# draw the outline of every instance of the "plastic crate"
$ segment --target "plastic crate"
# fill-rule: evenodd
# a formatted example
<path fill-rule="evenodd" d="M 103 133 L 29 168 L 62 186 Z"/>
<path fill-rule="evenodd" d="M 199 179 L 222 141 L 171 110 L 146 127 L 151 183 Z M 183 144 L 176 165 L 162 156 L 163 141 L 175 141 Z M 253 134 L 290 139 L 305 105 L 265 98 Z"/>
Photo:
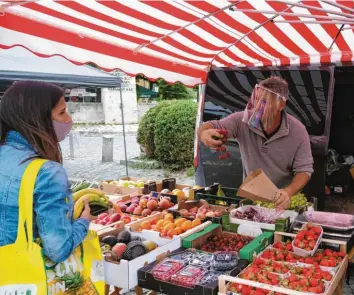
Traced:
<path fill-rule="evenodd" d="M 216 205 L 222 205 L 229 206 L 233 204 L 239 206 L 240 201 L 244 199 L 237 196 L 238 189 L 234 188 L 222 187 L 223 192 L 225 196 L 217 196 L 218 188 L 219 184 L 215 184 L 211 186 L 210 185 L 210 190 L 206 190 L 204 189 L 198 190 L 195 194 L 195 200 L 199 200 L 202 199 L 206 200 L 209 204 Z"/>

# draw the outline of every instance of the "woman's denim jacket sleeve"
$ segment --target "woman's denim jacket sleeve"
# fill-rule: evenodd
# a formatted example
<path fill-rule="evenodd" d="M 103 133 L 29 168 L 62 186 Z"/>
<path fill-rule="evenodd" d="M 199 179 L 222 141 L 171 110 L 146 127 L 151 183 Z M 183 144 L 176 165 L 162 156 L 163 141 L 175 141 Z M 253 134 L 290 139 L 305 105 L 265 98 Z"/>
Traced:
<path fill-rule="evenodd" d="M 42 167 L 37 178 L 34 195 L 34 209 L 36 217 L 35 221 L 37 226 L 39 235 L 42 241 L 45 255 L 56 262 L 65 260 L 72 252 L 83 240 L 87 234 L 88 227 L 89 223 L 87 219 L 72 220 L 73 204 L 72 195 L 69 193 L 67 175 L 63 167 L 59 164 L 55 162 L 47 162 Z"/>
<path fill-rule="evenodd" d="M 81 243 L 87 234 L 89 225 L 88 219 L 79 219 L 74 221 L 72 218 L 73 210 L 73 201 L 71 193 L 69 189 L 67 175 L 62 165 L 55 162 L 49 161 L 44 164 L 38 174 L 35 185 L 34 196 L 34 219 L 33 223 L 34 231 L 34 238 L 40 237 L 43 244 L 44 254 L 54 262 L 60 262 L 69 257 L 74 249 Z M 6 245 L 14 243 L 17 237 L 18 217 L 18 197 L 22 176 L 29 162 L 25 160 L 35 156 L 33 148 L 28 143 L 19 133 L 12 131 L 7 136 L 6 143 L 0 146 L 0 247 Z"/>

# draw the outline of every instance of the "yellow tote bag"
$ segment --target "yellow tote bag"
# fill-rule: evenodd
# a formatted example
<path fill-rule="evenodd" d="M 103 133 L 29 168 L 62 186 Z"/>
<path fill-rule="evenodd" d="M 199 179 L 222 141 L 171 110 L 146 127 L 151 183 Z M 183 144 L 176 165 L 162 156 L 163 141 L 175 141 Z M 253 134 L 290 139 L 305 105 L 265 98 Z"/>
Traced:
<path fill-rule="evenodd" d="M 43 256 L 41 247 L 33 241 L 33 230 L 32 226 L 33 216 L 33 195 L 35 182 L 39 171 L 45 160 L 36 159 L 29 164 L 22 178 L 19 196 L 19 213 L 18 234 L 16 242 L 13 244 L 0 247 L 0 295 L 68 295 L 100 295 L 104 294 L 104 284 L 103 261 L 98 238 L 95 232 L 90 231 L 80 247 L 75 249 L 71 256 L 66 261 L 59 263 L 53 263 L 48 259 Z M 27 241 L 26 229 L 29 238 Z"/>

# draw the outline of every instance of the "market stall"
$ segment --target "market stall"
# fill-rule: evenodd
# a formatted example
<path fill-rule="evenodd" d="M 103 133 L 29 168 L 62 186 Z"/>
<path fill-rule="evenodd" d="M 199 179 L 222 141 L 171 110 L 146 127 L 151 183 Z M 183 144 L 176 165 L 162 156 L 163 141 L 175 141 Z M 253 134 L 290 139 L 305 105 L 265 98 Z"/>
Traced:
<path fill-rule="evenodd" d="M 264 194 L 257 199 L 257 189 L 252 191 L 243 185 L 241 189 L 225 188 L 218 184 L 203 188 L 179 184 L 173 179 L 156 180 L 150 183 L 142 179 L 121 179 L 101 183 L 98 189 L 85 188 L 88 184 L 80 184 L 75 188 L 74 198 L 79 202 L 82 197 L 90 193 L 100 197 L 102 210 L 97 212 L 99 218 L 91 223 L 91 229 L 96 230 L 100 238 L 104 259 L 105 279 L 107 286 L 107 294 L 114 290 L 115 294 L 134 289 L 137 294 L 142 294 L 142 289 L 168 294 L 205 294 L 216 295 L 231 294 L 235 295 L 254 294 L 342 294 L 342 287 L 348 265 L 349 255 L 353 247 L 354 215 L 315 211 L 314 203 L 310 201 L 301 193 L 294 198 L 289 210 L 276 210 L 270 201 L 266 202 Z M 246 193 L 253 195 L 253 201 L 239 196 Z M 94 205 L 97 205 L 97 198 L 92 198 Z M 150 191 L 148 187 L 157 189 Z"/>
<path fill-rule="evenodd" d="M 98 218 L 90 227 L 100 236 L 104 262 L 106 284 L 114 287 L 116 292 L 135 288 L 140 295 L 143 287 L 157 292 L 219 295 L 228 294 L 341 294 L 341 287 L 348 264 L 348 252 L 352 254 L 353 217 L 335 213 L 332 219 L 322 219 L 315 213 L 316 203 L 297 195 L 291 210 L 280 212 L 272 208 L 266 193 L 249 193 L 245 200 L 237 188 L 226 189 L 218 185 L 216 194 L 212 187 L 202 188 L 177 185 L 165 187 L 162 179 L 149 184 L 143 180 L 120 179 L 101 183 L 97 189 L 79 188 L 74 195 L 76 201 L 74 215 L 79 217 L 83 208 L 83 197 L 88 195 L 93 214 Z M 59 55 L 78 65 L 93 62 L 106 71 L 120 69 L 131 75 L 142 73 L 152 80 L 162 77 L 170 83 L 180 81 L 189 86 L 205 83 L 209 70 L 213 69 L 253 66 L 258 67 L 341 63 L 352 65 L 353 23 L 353 5 L 345 1 L 312 1 L 308 4 L 292 1 L 238 1 L 146 2 L 103 1 L 82 3 L 69 1 L 50 2 L 0 1 L 0 48 L 7 49 L 20 45 L 42 57 Z"/>

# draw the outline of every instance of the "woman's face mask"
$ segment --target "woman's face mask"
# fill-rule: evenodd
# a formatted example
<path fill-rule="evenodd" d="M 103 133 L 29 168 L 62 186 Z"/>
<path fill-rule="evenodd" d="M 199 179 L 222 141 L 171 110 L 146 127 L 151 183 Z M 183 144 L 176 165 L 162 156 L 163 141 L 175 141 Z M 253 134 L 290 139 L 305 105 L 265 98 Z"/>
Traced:
<path fill-rule="evenodd" d="M 55 131 L 57 138 L 59 142 L 63 141 L 70 132 L 73 124 L 72 119 L 66 108 L 66 103 L 64 97 L 62 97 L 52 111 L 52 119 L 53 127 Z"/>
<path fill-rule="evenodd" d="M 58 141 L 59 142 L 63 141 L 70 132 L 72 128 L 73 123 L 72 120 L 70 122 L 66 123 L 56 122 L 58 121 L 53 120 L 53 125 Z"/>

